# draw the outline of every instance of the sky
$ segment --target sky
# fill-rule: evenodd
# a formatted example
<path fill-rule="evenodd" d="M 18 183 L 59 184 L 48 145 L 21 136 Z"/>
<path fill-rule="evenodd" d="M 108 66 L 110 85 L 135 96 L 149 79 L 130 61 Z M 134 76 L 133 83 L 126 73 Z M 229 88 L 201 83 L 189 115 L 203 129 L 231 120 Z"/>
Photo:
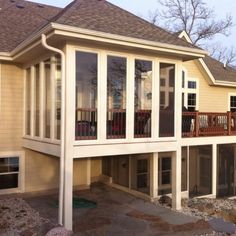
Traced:
<path fill-rule="evenodd" d="M 215 40 L 215 41 L 224 42 L 223 46 L 225 46 L 229 47 L 234 46 L 236 47 L 235 38 L 236 40 L 236 1 L 234 0 L 226 0 L 222 1 L 218 0 L 205 0 L 205 1 L 209 7 L 213 8 L 215 11 L 216 17 L 217 19 L 224 18 L 224 17 L 227 13 L 231 13 L 234 18 L 233 17 L 234 24 L 235 26 L 231 29 L 231 33 L 229 37 L 218 36 Z M 110 2 L 137 15 L 147 19 L 150 11 L 157 9 L 157 0 L 107 0 Z M 32 1 L 60 7 L 64 7 L 72 1 L 73 0 L 57 0 L 59 1 L 51 0 L 30 0 Z"/>

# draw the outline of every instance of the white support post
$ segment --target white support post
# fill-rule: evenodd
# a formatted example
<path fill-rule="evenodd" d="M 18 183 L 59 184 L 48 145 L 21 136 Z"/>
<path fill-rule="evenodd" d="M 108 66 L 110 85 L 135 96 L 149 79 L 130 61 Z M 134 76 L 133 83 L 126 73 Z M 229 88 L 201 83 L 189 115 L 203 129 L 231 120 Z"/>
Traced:
<path fill-rule="evenodd" d="M 30 118 L 31 120 L 30 125 L 31 123 L 30 132 L 30 136 L 34 136 L 35 130 L 35 67 L 33 66 L 31 66 L 31 94 L 31 116 Z"/>
<path fill-rule="evenodd" d="M 178 62 L 176 65 L 175 78 L 175 134 L 178 140 L 182 138 L 182 99 L 180 99 L 182 96 L 182 62 Z"/>
<path fill-rule="evenodd" d="M 40 62 L 39 71 L 39 82 L 40 86 L 39 99 L 40 104 L 38 105 L 40 106 L 39 111 L 40 117 L 39 122 L 39 130 L 40 138 L 43 139 L 44 135 L 44 129 L 45 121 L 44 117 L 45 111 L 44 112 L 45 108 L 45 75 L 44 66 L 44 62 Z"/>
<path fill-rule="evenodd" d="M 131 55 L 127 59 L 127 74 L 126 89 L 127 87 L 126 96 L 126 131 L 127 131 L 126 135 L 128 140 L 133 140 L 134 134 L 134 89 L 135 85 L 134 80 L 134 76 L 135 72 L 134 67 L 135 66 L 134 59 Z"/>
<path fill-rule="evenodd" d="M 99 67 L 98 74 L 98 104 L 97 102 L 98 110 L 98 120 L 97 125 L 98 135 L 98 139 L 101 140 L 105 141 L 106 140 L 107 132 L 107 106 L 107 74 L 106 67 L 103 65 L 107 65 L 107 57 L 104 51 L 102 51 L 98 59 L 98 69 Z"/>
<path fill-rule="evenodd" d="M 217 194 L 217 146 L 218 145 L 214 144 L 212 146 L 212 194 L 215 198 Z"/>
<path fill-rule="evenodd" d="M 51 91 L 50 89 L 51 99 L 51 103 L 50 105 L 51 109 L 50 114 L 51 112 L 50 121 L 50 125 L 51 123 L 50 130 L 50 136 L 51 140 L 54 140 L 55 138 L 55 115 L 56 97 L 55 92 L 56 94 L 55 84 L 56 66 L 56 60 L 55 56 L 52 56 L 50 60 L 50 65 L 51 63 L 50 70 L 50 85 Z"/>
<path fill-rule="evenodd" d="M 64 196 L 64 215 L 63 224 L 66 229 L 71 230 L 72 230 L 73 226 L 73 201 L 72 203 L 73 195 L 73 156 L 66 155 L 65 168 L 65 177 Z M 72 148 L 72 152 L 73 154 L 73 150 Z"/>
<path fill-rule="evenodd" d="M 158 153 L 153 153 L 150 159 L 150 194 L 151 198 L 155 199 L 156 197 L 157 199 L 158 193 Z"/>
<path fill-rule="evenodd" d="M 75 73 L 76 69 L 75 67 L 76 63 L 75 58 L 76 56 L 73 47 L 66 45 L 66 78 L 71 78 L 66 80 L 66 85 L 65 108 L 65 115 L 66 113 L 65 120 L 65 169 L 64 176 L 65 176 L 64 180 L 65 184 L 64 189 L 64 215 L 63 224 L 66 229 L 72 230 L 73 224 L 73 207 L 72 203 L 73 193 L 73 164 L 74 152 L 75 130 L 75 113 L 76 107 L 75 103 L 76 97 L 75 91 L 76 85 L 76 75 Z"/>
<path fill-rule="evenodd" d="M 181 208 L 181 147 L 179 147 L 172 155 L 172 208 L 175 210 L 180 210 Z"/>
<path fill-rule="evenodd" d="M 151 121 L 152 127 L 152 138 L 155 140 L 157 140 L 159 136 L 159 108 L 160 110 L 159 101 L 160 101 L 159 98 L 160 90 L 159 92 L 160 74 L 160 68 L 159 70 L 160 65 L 158 60 L 154 60 L 153 64 L 153 68 L 152 87 L 152 118 L 151 116 L 152 122 Z"/>

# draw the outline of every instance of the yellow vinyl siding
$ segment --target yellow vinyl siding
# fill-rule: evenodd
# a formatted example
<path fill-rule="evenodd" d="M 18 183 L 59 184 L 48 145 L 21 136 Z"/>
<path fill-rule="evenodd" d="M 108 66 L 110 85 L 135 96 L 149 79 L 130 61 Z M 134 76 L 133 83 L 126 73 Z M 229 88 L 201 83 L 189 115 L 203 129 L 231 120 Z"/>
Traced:
<path fill-rule="evenodd" d="M 27 192 L 40 191 L 54 189 L 58 189 L 59 185 L 59 158 L 47 155 L 41 153 L 26 149 L 25 152 L 25 191 Z M 74 186 L 84 188 L 87 186 L 87 165 L 88 159 L 75 159 L 73 165 L 74 163 L 73 172 L 73 176 Z M 93 173 L 91 177 L 99 179 L 98 178 L 101 172 L 101 164 L 100 160 L 96 159 L 95 160 L 91 159 L 91 173 Z"/>
<path fill-rule="evenodd" d="M 228 109 L 228 99 L 229 93 L 236 93 L 236 88 L 210 86 L 207 80 L 207 76 L 205 71 L 204 73 L 202 66 L 196 61 L 191 61 L 187 62 L 184 62 L 183 65 L 184 67 L 187 71 L 187 76 L 191 78 L 197 78 L 199 81 L 199 111 L 204 112 L 226 112 Z"/>
<path fill-rule="evenodd" d="M 22 145 L 23 123 L 23 86 L 24 82 L 23 77 L 23 70 L 18 67 L 14 65 L 1 63 L 0 68 L 1 68 L 0 73 L 0 84 L 1 82 L 0 89 L 1 87 L 0 96 L 0 121 L 1 119 L 0 126 L 0 151 L 12 151 L 21 150 Z"/>

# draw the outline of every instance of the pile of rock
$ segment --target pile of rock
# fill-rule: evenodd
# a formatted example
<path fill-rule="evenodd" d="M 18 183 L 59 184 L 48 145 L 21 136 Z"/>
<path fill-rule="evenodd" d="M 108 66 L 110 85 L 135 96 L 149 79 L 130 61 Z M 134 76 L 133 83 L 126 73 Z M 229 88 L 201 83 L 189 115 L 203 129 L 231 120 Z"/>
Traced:
<path fill-rule="evenodd" d="M 45 219 L 41 217 L 40 217 L 39 213 L 30 207 L 23 199 L 19 198 L 10 198 L 8 199 L 1 199 L 0 202 L 0 235 L 1 233 L 5 233 L 8 231 L 19 233 L 23 232 L 31 228 L 37 227 L 43 224 L 48 222 L 49 221 Z"/>

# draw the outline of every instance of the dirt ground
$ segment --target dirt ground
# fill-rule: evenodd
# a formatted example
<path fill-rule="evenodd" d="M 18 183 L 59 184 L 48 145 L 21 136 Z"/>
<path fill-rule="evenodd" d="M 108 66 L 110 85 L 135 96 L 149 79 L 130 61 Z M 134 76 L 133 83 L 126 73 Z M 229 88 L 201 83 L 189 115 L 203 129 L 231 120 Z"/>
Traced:
<path fill-rule="evenodd" d="M 205 221 L 179 213 L 171 211 L 172 210 L 160 206 L 156 206 L 150 203 L 123 192 L 101 184 L 95 184 L 88 190 L 78 191 L 74 192 L 74 196 L 87 199 L 97 203 L 97 207 L 93 208 L 78 208 L 73 211 L 74 230 L 74 235 L 83 236 L 98 236 L 102 235 L 113 236 L 130 236 L 134 235 L 137 236 L 174 235 L 208 235 L 213 231 L 210 225 Z M 20 235 L 25 236 L 43 236 L 51 228 L 57 224 L 58 210 L 56 202 L 57 202 L 57 195 L 53 194 L 48 195 L 22 195 L 16 196 L 23 198 L 29 206 L 39 213 L 40 217 L 45 220 L 39 225 L 32 228 L 25 229 Z M 8 198 L 12 196 L 4 196 Z"/>

